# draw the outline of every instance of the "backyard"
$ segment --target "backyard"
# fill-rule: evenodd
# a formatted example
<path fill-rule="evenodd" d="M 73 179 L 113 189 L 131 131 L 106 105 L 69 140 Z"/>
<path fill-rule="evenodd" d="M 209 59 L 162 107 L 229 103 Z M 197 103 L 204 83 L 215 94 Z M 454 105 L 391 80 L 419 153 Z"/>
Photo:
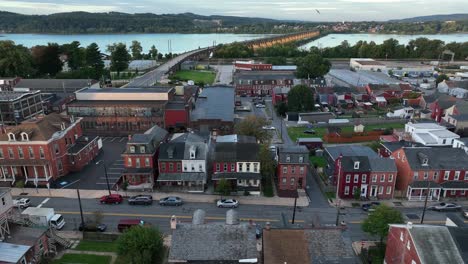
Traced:
<path fill-rule="evenodd" d="M 171 81 L 172 80 L 187 81 L 191 80 L 195 82 L 196 83 L 211 84 L 215 81 L 216 73 L 211 71 L 193 70 L 181 70 L 170 76 Z"/>
<path fill-rule="evenodd" d="M 304 138 L 317 137 L 322 138 L 327 132 L 327 128 L 323 127 L 314 127 L 312 124 L 312 127 L 288 127 L 288 133 L 292 141 L 296 141 L 298 137 L 299 138 Z M 365 132 L 373 131 L 375 129 L 400 129 L 404 128 L 404 124 L 396 123 L 383 123 L 381 124 L 365 125 Z M 354 126 L 350 125 L 341 127 L 341 131 L 345 133 L 352 133 L 354 130 Z M 314 130 L 316 134 L 303 133 L 307 130 Z"/>
<path fill-rule="evenodd" d="M 105 264 L 110 263 L 111 259 L 111 256 L 105 256 L 86 254 L 70 254 L 68 253 L 63 255 L 60 259 L 52 261 L 51 263 L 54 264 L 67 264 L 71 263 L 90 264 Z"/>

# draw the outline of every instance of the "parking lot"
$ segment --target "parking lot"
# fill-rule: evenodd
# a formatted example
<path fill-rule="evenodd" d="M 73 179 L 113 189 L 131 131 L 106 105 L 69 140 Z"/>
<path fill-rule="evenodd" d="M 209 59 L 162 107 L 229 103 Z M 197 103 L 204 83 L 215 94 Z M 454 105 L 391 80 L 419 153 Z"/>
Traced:
<path fill-rule="evenodd" d="M 124 162 L 121 156 L 127 142 L 127 137 L 103 137 L 103 147 L 101 151 L 94 161 L 89 164 L 80 172 L 75 172 L 61 178 L 54 183 L 53 188 L 73 188 L 88 189 L 107 189 L 104 165 L 106 166 L 107 173 L 109 181 L 109 185 L 112 187 L 118 180 L 122 171 L 124 171 Z"/>

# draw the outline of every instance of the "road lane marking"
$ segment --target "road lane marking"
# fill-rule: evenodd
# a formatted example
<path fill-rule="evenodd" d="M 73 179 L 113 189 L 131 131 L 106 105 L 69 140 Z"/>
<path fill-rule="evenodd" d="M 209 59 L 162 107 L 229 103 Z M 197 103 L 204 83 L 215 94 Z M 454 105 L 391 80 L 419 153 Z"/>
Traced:
<path fill-rule="evenodd" d="M 49 201 L 50 199 L 51 198 L 47 198 L 43 200 L 37 207 L 37 208 L 41 208 L 42 206 L 43 205 Z"/>
<path fill-rule="evenodd" d="M 72 185 L 80 181 L 80 179 L 77 180 L 72 182 L 66 185 L 61 187 L 60 189 L 63 189 Z"/>
<path fill-rule="evenodd" d="M 100 213 L 104 216 L 113 216 L 136 217 L 159 218 L 165 218 L 169 219 L 174 215 L 176 215 L 177 218 L 182 219 L 192 219 L 192 215 L 178 215 L 174 214 L 169 215 L 151 214 L 141 214 L 121 213 Z M 249 221 L 251 220 L 255 222 L 277 222 L 281 221 L 277 219 L 257 218 L 239 218 L 241 222 L 242 221 Z M 58 214 L 67 215 L 79 215 L 80 213 L 81 212 L 69 211 L 57 211 Z M 227 218 L 223 217 L 208 216 L 204 219 L 211 220 L 224 220 Z M 83 212 L 84 215 L 92 215 L 95 213 L 93 212 Z M 295 222 L 303 223 L 306 221 L 302 220 L 295 220 Z M 288 221 L 291 222 L 291 220 Z"/>

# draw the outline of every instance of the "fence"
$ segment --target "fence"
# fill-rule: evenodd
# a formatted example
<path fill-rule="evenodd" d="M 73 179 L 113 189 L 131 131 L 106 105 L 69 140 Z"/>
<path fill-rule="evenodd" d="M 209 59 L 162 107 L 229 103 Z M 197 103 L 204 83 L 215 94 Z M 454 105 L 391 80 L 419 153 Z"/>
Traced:
<path fill-rule="evenodd" d="M 363 142 L 374 141 L 379 140 L 380 136 L 384 134 L 386 132 L 384 131 L 369 131 L 371 132 L 355 133 L 342 133 L 340 134 L 336 133 L 332 133 L 324 135 L 323 140 L 328 143 L 348 143 Z"/>

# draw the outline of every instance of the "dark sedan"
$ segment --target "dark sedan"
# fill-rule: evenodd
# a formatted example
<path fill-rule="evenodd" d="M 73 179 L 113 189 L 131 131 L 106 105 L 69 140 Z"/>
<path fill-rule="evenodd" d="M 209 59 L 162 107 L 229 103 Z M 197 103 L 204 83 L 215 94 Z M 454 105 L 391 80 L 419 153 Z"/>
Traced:
<path fill-rule="evenodd" d="M 362 210 L 370 212 L 375 211 L 375 208 L 381 204 L 378 202 L 372 202 L 370 203 L 362 204 Z"/>
<path fill-rule="evenodd" d="M 103 223 L 97 224 L 93 222 L 86 222 L 85 224 L 81 223 L 79 227 L 79 231 L 94 232 L 98 232 L 96 231 L 103 232 L 106 230 L 107 226 L 106 224 L 101 224 Z"/>
<path fill-rule="evenodd" d="M 162 198 L 159 202 L 160 205 L 165 206 L 179 206 L 183 204 L 183 202 L 181 198 L 179 197 L 164 197 L 166 198 Z"/>
<path fill-rule="evenodd" d="M 153 197 L 150 195 L 137 195 L 129 198 L 128 201 L 130 205 L 151 205 L 153 202 Z"/>

